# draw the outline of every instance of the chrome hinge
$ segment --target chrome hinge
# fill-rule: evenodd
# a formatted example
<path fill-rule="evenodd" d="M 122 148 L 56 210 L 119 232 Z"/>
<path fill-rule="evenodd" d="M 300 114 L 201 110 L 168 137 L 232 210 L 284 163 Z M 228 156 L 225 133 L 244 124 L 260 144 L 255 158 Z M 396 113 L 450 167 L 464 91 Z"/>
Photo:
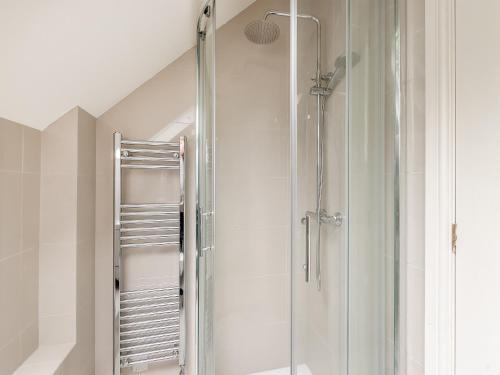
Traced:
<path fill-rule="evenodd" d="M 452 251 L 455 255 L 456 254 L 457 238 L 457 224 L 455 223 L 452 224 L 451 233 L 451 239 Z"/>

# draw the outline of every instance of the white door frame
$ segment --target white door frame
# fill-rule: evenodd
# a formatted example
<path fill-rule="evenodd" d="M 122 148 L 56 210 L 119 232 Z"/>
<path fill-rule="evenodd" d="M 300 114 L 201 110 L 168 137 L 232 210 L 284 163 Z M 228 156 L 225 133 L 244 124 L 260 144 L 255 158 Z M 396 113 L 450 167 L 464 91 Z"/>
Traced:
<path fill-rule="evenodd" d="M 425 375 L 455 375 L 455 256 L 452 250 L 451 226 L 455 221 L 455 0 L 425 0 L 425 46 L 426 60 L 425 64 L 426 86 L 425 95 L 426 99 L 425 152 L 425 287 Z"/>

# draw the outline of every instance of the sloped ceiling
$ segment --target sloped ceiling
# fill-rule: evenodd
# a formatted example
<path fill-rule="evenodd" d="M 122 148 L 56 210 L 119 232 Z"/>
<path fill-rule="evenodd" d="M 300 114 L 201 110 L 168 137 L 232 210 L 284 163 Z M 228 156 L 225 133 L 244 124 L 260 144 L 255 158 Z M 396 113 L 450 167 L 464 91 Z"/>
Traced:
<path fill-rule="evenodd" d="M 97 117 L 189 49 L 194 46 L 196 21 L 202 0 L 0 0 L 0 116 L 42 130 L 70 109 L 78 105 Z M 217 26 L 221 26 L 256 0 L 217 0 Z"/>

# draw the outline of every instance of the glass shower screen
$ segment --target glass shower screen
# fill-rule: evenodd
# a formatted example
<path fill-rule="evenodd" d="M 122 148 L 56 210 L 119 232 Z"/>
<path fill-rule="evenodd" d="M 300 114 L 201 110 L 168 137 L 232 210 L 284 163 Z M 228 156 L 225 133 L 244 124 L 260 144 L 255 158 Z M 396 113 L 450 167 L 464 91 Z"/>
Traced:
<path fill-rule="evenodd" d="M 399 250 L 399 57 L 398 0 L 292 0 L 292 22 L 291 165 L 293 190 L 292 213 L 292 374 L 337 375 L 392 375 L 397 373 L 398 335 L 397 325 Z M 317 18 L 320 26 L 308 20 L 310 16 Z"/>
<path fill-rule="evenodd" d="M 198 98 L 197 109 L 197 325 L 197 375 L 396 375 L 398 363 L 399 223 L 399 0 L 257 0 L 217 30 L 217 55 L 215 51 L 215 1 L 205 1 L 199 20 L 197 35 Z"/>

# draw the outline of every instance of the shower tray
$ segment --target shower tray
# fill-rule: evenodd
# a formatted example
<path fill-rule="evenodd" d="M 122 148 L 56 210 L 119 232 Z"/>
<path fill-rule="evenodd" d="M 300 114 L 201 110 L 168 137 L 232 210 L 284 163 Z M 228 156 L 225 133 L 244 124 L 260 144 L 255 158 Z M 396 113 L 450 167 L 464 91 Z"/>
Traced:
<path fill-rule="evenodd" d="M 270 370 L 267 371 L 250 374 L 251 375 L 290 375 L 290 367 L 284 367 L 286 368 L 282 368 Z M 297 366 L 297 375 L 312 375 L 312 373 L 307 365 L 303 364 Z"/>

